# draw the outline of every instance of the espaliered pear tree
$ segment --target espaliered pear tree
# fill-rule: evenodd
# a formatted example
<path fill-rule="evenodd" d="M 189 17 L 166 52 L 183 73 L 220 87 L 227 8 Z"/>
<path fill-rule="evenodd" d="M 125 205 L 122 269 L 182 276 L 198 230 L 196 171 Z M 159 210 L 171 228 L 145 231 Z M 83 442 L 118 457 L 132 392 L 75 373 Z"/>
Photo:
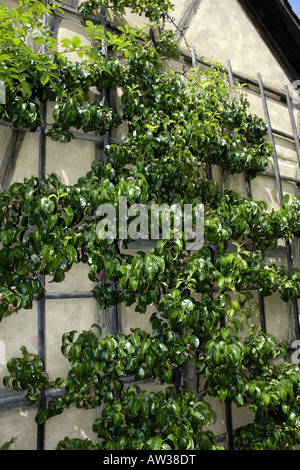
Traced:
<path fill-rule="evenodd" d="M 20 357 L 9 359 L 4 386 L 25 391 L 32 404 L 38 404 L 43 393 L 58 388 L 63 392 L 50 400 L 36 415 L 36 423 L 42 423 L 72 406 L 87 409 L 102 405 L 101 415 L 94 423 L 95 441 L 66 438 L 58 444 L 58 449 L 175 449 L 184 450 L 219 449 L 210 430 L 212 416 L 206 401 L 211 396 L 254 411 L 254 424 L 238 429 L 234 444 L 237 449 L 287 449 L 300 441 L 299 417 L 300 373 L 298 365 L 285 362 L 287 346 L 261 330 L 257 306 L 248 287 L 255 284 L 265 297 L 279 291 L 284 302 L 300 296 L 299 270 L 292 275 L 285 267 L 264 264 L 263 250 L 276 246 L 277 240 L 299 235 L 300 222 L 299 197 L 286 198 L 279 211 L 267 211 L 266 204 L 219 187 L 215 181 L 207 178 L 205 164 L 218 165 L 230 174 L 239 174 L 246 168 L 251 178 L 258 176 L 265 168 L 273 149 L 266 140 L 266 124 L 250 112 L 246 95 L 237 89 L 237 100 L 231 99 L 226 77 L 217 65 L 202 72 L 191 70 L 183 77 L 163 67 L 165 58 L 178 56 L 177 46 L 170 32 L 162 29 L 151 43 L 145 32 L 156 31 L 157 23 L 169 17 L 170 1 L 88 1 L 79 6 L 83 16 L 102 6 L 123 13 L 126 7 L 149 18 L 150 23 L 142 31 L 123 26 L 113 33 L 87 19 L 86 30 L 91 46 L 83 45 L 79 37 L 62 40 L 63 51 L 58 53 L 49 30 L 42 25 L 41 13 L 52 15 L 54 6 L 47 8 L 39 1 L 20 0 L 15 10 L 0 6 L 0 77 L 6 88 L 6 103 L 0 105 L 0 119 L 35 132 L 40 123 L 40 103 L 46 100 L 55 101 L 53 123 L 47 132 L 49 138 L 64 143 L 74 138 L 71 130 L 95 131 L 102 135 L 124 123 L 128 124 L 128 133 L 123 144 L 110 144 L 105 147 L 106 162 L 94 161 L 90 171 L 73 186 L 64 185 L 54 173 L 41 180 L 35 176 L 0 193 L 0 318 L 5 323 L 21 309 L 30 309 L 34 300 L 43 298 L 45 291 L 39 280 L 40 274 L 52 277 L 54 282 L 63 282 L 65 272 L 75 263 L 88 264 L 90 280 L 96 282 L 92 293 L 102 309 L 123 303 L 142 315 L 150 305 L 157 310 L 151 317 L 152 334 L 136 328 L 129 334 L 102 334 L 98 325 L 91 325 L 91 331 L 67 331 L 62 338 L 62 354 L 69 360 L 70 368 L 67 376 L 50 382 L 40 358 L 22 346 Z M 170 238 L 159 240 L 152 250 L 129 255 L 122 249 L 132 241 L 129 236 L 120 244 L 118 239 L 100 236 L 96 211 L 101 204 L 112 204 L 117 214 L 121 197 L 126 197 L 128 205 L 203 205 L 205 244 L 196 251 L 187 250 L 187 239 L 172 232 Z M 175 371 L 181 371 L 188 360 L 197 365 L 201 393 L 173 386 Z M 110 87 L 121 89 L 121 109 L 113 109 L 106 100 L 92 101 L 90 90 L 101 92 Z M 155 394 L 138 388 L 139 380 L 151 378 L 167 385 L 164 391 Z M 27 43 L 28 34 L 36 44 L 45 45 L 45 53 L 36 53 Z M 122 378 L 134 375 L 135 382 L 124 390 Z M 81 63 L 71 63 L 68 57 L 69 52 L 78 53 Z M 114 283 L 98 284 L 102 271 Z"/>

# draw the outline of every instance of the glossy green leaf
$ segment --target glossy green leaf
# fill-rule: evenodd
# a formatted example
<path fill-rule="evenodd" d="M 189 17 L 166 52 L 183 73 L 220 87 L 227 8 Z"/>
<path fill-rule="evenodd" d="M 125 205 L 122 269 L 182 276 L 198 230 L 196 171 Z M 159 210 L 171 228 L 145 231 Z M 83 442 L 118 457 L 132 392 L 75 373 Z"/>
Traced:
<path fill-rule="evenodd" d="M 66 247 L 66 252 L 69 263 L 72 263 L 77 260 L 77 252 L 74 246 L 69 244 Z"/>
<path fill-rule="evenodd" d="M 141 348 L 141 354 L 143 357 L 150 346 L 151 344 L 151 340 L 146 338 L 142 341 L 140 348 Z"/>
<path fill-rule="evenodd" d="M 10 229 L 5 229 L 0 232 L 0 238 L 2 242 L 4 245 L 8 245 L 10 242 L 12 238 L 12 230 Z"/>
<path fill-rule="evenodd" d="M 42 408 L 44 409 L 39 410 L 36 415 L 35 420 L 37 424 L 41 424 L 45 422 L 47 420 L 49 413 L 48 409 L 46 408 Z"/>
<path fill-rule="evenodd" d="M 161 438 L 159 437 L 152 437 L 148 442 L 148 444 L 151 450 L 160 450 L 162 447 L 163 442 Z"/>
<path fill-rule="evenodd" d="M 51 265 L 53 270 L 56 271 L 59 269 L 61 262 L 61 258 L 62 260 L 61 254 L 58 252 L 52 256 L 51 263 Z"/>
<path fill-rule="evenodd" d="M 20 259 L 24 257 L 25 251 L 23 246 L 14 246 L 13 248 L 13 252 L 14 256 L 18 259 Z"/>

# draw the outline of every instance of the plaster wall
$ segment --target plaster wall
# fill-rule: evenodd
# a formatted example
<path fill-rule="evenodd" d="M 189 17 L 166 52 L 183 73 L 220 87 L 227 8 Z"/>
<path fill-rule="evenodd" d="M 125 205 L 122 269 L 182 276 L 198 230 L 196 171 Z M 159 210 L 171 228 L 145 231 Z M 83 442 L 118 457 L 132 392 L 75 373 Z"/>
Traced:
<path fill-rule="evenodd" d="M 174 21 L 166 26 L 176 30 L 174 23 L 180 25 L 185 17 L 187 26 L 184 36 L 178 36 L 181 50 L 191 53 L 191 43 L 195 46 L 197 56 L 210 61 L 216 60 L 226 66 L 226 60 L 230 59 L 234 72 L 256 80 L 258 71 L 262 74 L 264 84 L 283 93 L 286 83 L 291 88 L 288 78 L 236 0 L 204 0 L 196 2 L 175 0 Z M 93 298 L 83 299 L 46 300 L 46 369 L 51 379 L 68 374 L 68 365 L 60 352 L 61 337 L 64 332 L 74 329 L 79 331 L 89 329 L 92 323 L 98 322 L 104 329 L 108 326 L 106 313 L 99 310 Z M 89 170 L 94 158 L 103 158 L 102 147 L 91 141 L 77 139 L 67 144 L 61 144 L 48 139 L 46 151 L 46 174 L 57 173 L 64 183 L 72 185 Z M 23 344 L 33 353 L 37 353 L 37 310 L 35 304 L 31 310 L 24 311 L 3 320 L 0 329 L 0 389 L 2 385 L 2 379 L 7 372 L 5 364 L 9 358 L 20 355 L 20 348 Z M 53 418 L 46 423 L 46 449 L 55 449 L 57 442 L 65 436 L 95 438 L 90 427 L 97 414 L 97 409 L 85 412 L 71 408 L 60 416 Z M 36 436 L 33 408 L 18 408 L 5 413 L 0 411 L 0 443 L 16 436 L 13 449 L 34 449 Z M 287 340 L 291 335 L 291 306 L 281 301 L 276 294 L 266 299 L 267 330 L 278 339 Z M 11 183 L 38 175 L 38 133 L 27 133 L 20 151 Z M 46 279 L 47 292 L 69 292 L 90 291 L 94 285 L 87 278 L 88 267 L 80 264 L 74 266 L 66 275 L 65 281 L 60 284 L 50 284 L 51 279 Z M 291 140 L 277 136 L 276 143 L 281 173 L 286 176 L 298 177 L 298 167 L 295 145 Z M 262 176 L 252 181 L 253 198 L 267 201 L 270 210 L 279 208 L 278 195 L 275 178 Z M 144 315 L 134 312 L 134 307 L 121 306 L 119 328 L 124 334 L 130 333 L 130 329 L 137 326 L 150 332 L 149 317 L 154 310 L 151 306 Z M 292 134 L 287 107 L 278 99 L 268 96 L 268 105 L 273 128 Z M 86 33 L 77 16 L 67 16 L 58 27 L 58 40 L 78 34 L 87 45 Z M 209 399 L 216 419 L 212 429 L 217 436 L 226 432 L 224 408 L 216 399 Z M 123 18 L 113 13 L 108 17 L 113 23 L 121 25 L 128 21 L 132 27 L 144 25 L 144 18 L 129 13 Z M 256 89 L 245 88 L 252 112 L 264 117 L 261 100 Z M 233 407 L 234 427 L 253 421 L 253 413 Z M 245 196 L 245 187 L 242 175 L 227 177 L 226 185 Z M 0 165 L 4 155 L 11 131 L 10 127 L 0 125 Z M 283 181 L 283 193 L 296 194 L 299 188 L 293 183 Z M 171 61 L 168 66 L 179 71 L 189 68 L 183 57 L 179 62 Z M 147 381 L 143 386 L 149 389 L 160 389 L 160 384 Z M 187 13 L 192 4 L 198 5 L 193 16 L 187 22 Z M 213 175 L 216 180 L 220 182 L 221 177 L 219 168 L 215 167 Z M 115 132 L 116 137 L 122 138 L 126 133 L 126 127 Z M 51 123 L 51 114 L 54 103 L 49 103 L 47 122 Z M 119 103 L 119 90 L 113 90 L 115 102 Z M 271 158 L 267 171 L 274 172 L 274 166 Z M 4 5 L 13 5 L 13 0 L 1 0 Z M 286 263 L 283 255 L 279 262 Z M 204 384 L 200 382 L 199 391 Z"/>

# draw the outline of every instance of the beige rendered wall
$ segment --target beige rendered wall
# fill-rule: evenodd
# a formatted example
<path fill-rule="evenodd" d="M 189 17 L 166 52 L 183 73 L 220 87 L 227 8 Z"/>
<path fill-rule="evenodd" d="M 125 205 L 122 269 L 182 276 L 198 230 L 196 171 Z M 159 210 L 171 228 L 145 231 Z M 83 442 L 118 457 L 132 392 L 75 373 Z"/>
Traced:
<path fill-rule="evenodd" d="M 284 93 L 284 84 L 291 86 L 286 75 L 236 0 L 202 0 L 186 26 L 184 37 L 177 34 L 181 50 L 190 54 L 193 43 L 197 56 L 210 61 L 216 60 L 226 66 L 226 60 L 230 59 L 234 72 L 256 80 L 258 71 L 262 74 L 264 84 Z M 74 329 L 79 331 L 89 329 L 92 323 L 98 322 L 106 331 L 106 315 L 100 311 L 93 299 L 46 300 L 46 369 L 51 379 L 61 376 L 65 377 L 68 371 L 68 365 L 60 353 L 61 336 L 65 332 Z M 72 185 L 90 169 L 90 165 L 95 158 L 102 158 L 101 148 L 92 141 L 78 139 L 67 144 L 54 143 L 48 139 L 46 151 L 46 173 L 56 172 L 64 183 Z M 2 321 L 0 331 L 0 388 L 6 371 L 6 363 L 11 357 L 20 355 L 19 349 L 23 344 L 33 353 L 37 353 L 37 310 L 35 305 L 32 310 L 20 312 Z M 95 439 L 91 427 L 98 410 L 83 411 L 72 408 L 57 417 L 53 418 L 46 423 L 46 449 L 55 449 L 57 442 L 66 436 Z M 34 422 L 35 409 L 28 407 L 0 413 L 0 443 L 15 437 L 13 449 L 34 449 L 36 444 L 36 426 Z M 266 299 L 267 330 L 279 340 L 288 340 L 290 332 L 291 306 L 281 301 L 277 294 Z M 27 133 L 21 148 L 12 181 L 23 181 L 24 177 L 38 176 L 38 133 Z M 94 285 L 88 280 L 86 266 L 78 264 L 73 267 L 62 284 L 51 284 L 46 279 L 47 291 L 52 292 L 90 291 Z M 276 136 L 276 144 L 282 175 L 298 177 L 297 158 L 294 141 Z M 269 208 L 278 209 L 278 196 L 275 179 L 271 177 L 261 176 L 252 181 L 253 198 L 267 201 Z M 288 134 L 292 133 L 287 107 L 275 96 L 269 96 L 268 103 L 272 126 Z M 150 332 L 149 318 L 153 307 L 144 315 L 136 314 L 133 309 L 122 306 L 119 313 L 121 331 L 129 334 L 130 328 L 138 326 Z M 87 43 L 84 28 L 76 15 L 68 13 L 59 25 L 58 40 L 78 34 Z M 215 399 L 210 399 L 215 419 L 212 429 L 216 435 L 226 433 L 226 428 L 224 407 Z M 175 0 L 175 8 L 172 14 L 174 21 L 165 25 L 173 29 L 183 21 L 191 4 L 191 0 Z M 255 88 L 246 88 L 252 112 L 264 117 L 261 99 Z M 235 427 L 251 422 L 254 416 L 249 410 L 234 408 L 233 423 Z M 142 25 L 145 20 L 141 17 L 130 13 L 123 19 L 112 13 L 108 18 L 117 25 L 127 22 L 132 26 Z M 0 165 L 5 152 L 11 131 L 10 127 L 0 125 Z M 244 180 L 241 175 L 228 177 L 226 185 L 245 196 Z M 284 251 L 279 247 L 276 257 L 271 253 L 265 261 L 285 263 Z M 176 70 L 186 69 L 190 64 L 183 58 L 178 62 L 171 61 L 167 66 Z M 284 193 L 296 194 L 298 190 L 296 184 L 284 181 L 283 186 Z M 144 383 L 145 388 L 157 389 L 160 384 Z M 47 121 L 51 123 L 51 109 L 54 103 L 49 103 Z M 214 167 L 215 180 L 221 179 L 219 169 Z M 274 173 L 274 166 L 271 159 L 267 170 Z M 116 137 L 123 137 L 125 129 L 115 132 Z M 2 1 L 10 6 L 13 1 Z M 200 388 L 204 385 L 201 381 Z"/>

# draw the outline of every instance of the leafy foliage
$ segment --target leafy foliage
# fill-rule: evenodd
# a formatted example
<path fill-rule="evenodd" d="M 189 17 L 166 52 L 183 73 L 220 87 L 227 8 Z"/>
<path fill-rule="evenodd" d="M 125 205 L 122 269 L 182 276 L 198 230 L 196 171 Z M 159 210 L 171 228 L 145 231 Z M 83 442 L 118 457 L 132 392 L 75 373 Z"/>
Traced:
<path fill-rule="evenodd" d="M 197 450 L 211 450 L 216 448 L 213 442 L 214 436 L 208 431 L 197 431 L 211 421 L 211 414 L 205 402 L 195 402 L 192 394 L 186 391 L 177 394 L 171 386 L 163 392 L 154 393 L 139 390 L 131 385 L 123 394 L 121 399 L 114 400 L 113 404 L 108 404 L 104 409 L 101 418 L 97 418 L 93 425 L 93 430 L 102 440 L 91 448 L 97 450 L 180 450 L 184 449 Z M 58 444 L 58 449 L 87 448 L 91 447 L 90 441 L 81 441 L 66 438 Z"/>
<path fill-rule="evenodd" d="M 167 16 L 169 11 L 174 6 L 170 0 L 155 1 L 155 2 L 147 0 L 106 0 L 102 1 L 96 0 L 87 0 L 82 3 L 78 8 L 78 9 L 83 15 L 87 15 L 103 6 L 107 8 L 112 8 L 115 12 L 119 14 L 123 14 L 126 12 L 126 8 L 130 8 L 132 12 L 137 13 L 140 15 L 144 14 L 148 18 L 152 21 L 156 21 Z"/>
<path fill-rule="evenodd" d="M 101 443 L 65 438 L 57 447 L 63 449 L 215 449 L 214 436 L 201 428 L 211 425 L 211 415 L 204 400 L 205 396 L 217 396 L 222 404 L 227 399 L 240 407 L 248 405 L 255 414 L 255 425 L 239 429 L 235 446 L 242 449 L 289 448 L 299 441 L 299 367 L 286 363 L 286 345 L 265 334 L 258 325 L 257 307 L 248 288 L 255 284 L 265 297 L 277 291 L 285 302 L 299 297 L 299 270 L 291 274 L 285 266 L 265 265 L 262 251 L 275 246 L 279 238 L 289 239 L 299 235 L 299 196 L 285 197 L 280 211 L 268 211 L 265 203 L 219 188 L 215 182 L 207 180 L 203 163 L 218 165 L 231 174 L 241 173 L 246 168 L 252 179 L 263 171 L 273 150 L 265 138 L 267 127 L 261 119 L 249 113 L 249 104 L 241 89 L 237 90 L 238 101 L 229 99 L 227 80 L 217 64 L 203 73 L 192 70 L 184 79 L 163 70 L 163 55 L 178 56 L 178 49 L 170 33 L 166 32 L 157 39 L 155 47 L 148 42 L 145 31 L 122 26 L 115 35 L 90 21 L 86 21 L 86 31 L 92 45 L 84 46 L 78 36 L 62 41 L 63 53 L 58 53 L 49 31 L 42 30 L 40 20 L 44 9 L 23 0 L 17 9 L 0 9 L 1 45 L 0 76 L 7 86 L 7 103 L 0 105 L 0 117 L 16 126 L 36 130 L 40 122 L 39 101 L 55 100 L 52 125 L 48 131 L 49 138 L 64 143 L 75 137 L 71 130 L 96 131 L 101 135 L 122 123 L 127 123 L 128 133 L 123 144 L 112 144 L 105 147 L 108 164 L 95 160 L 90 171 L 72 186 L 65 185 L 53 174 L 42 180 L 35 177 L 14 184 L 0 195 L 0 320 L 24 308 L 30 308 L 34 299 L 42 299 L 45 292 L 39 281 L 39 274 L 51 276 L 53 282 L 62 282 L 66 271 L 77 262 L 89 265 L 89 279 L 96 284 L 92 293 L 102 309 L 123 302 L 142 314 L 151 304 L 157 308 L 151 318 L 152 334 L 134 328 L 129 335 L 101 335 L 101 331 L 68 332 L 62 337 L 62 353 L 70 364 L 69 376 L 49 381 L 41 360 L 22 346 L 22 357 L 10 359 L 4 383 L 6 387 L 25 391 L 31 403 L 38 404 L 43 394 L 52 389 L 60 390 L 36 416 L 37 423 L 42 423 L 71 406 L 86 409 L 104 405 L 101 417 L 95 421 L 93 428 Z M 203 204 L 205 208 L 205 246 L 195 252 L 186 250 L 186 240 L 173 236 L 161 240 L 147 253 L 125 254 L 116 240 L 99 237 L 95 212 L 101 204 L 112 204 L 118 213 L 121 197 L 127 197 L 128 204 L 163 205 Z M 204 378 L 205 386 L 200 399 L 186 390 L 174 391 L 174 373 L 191 359 L 197 364 L 198 374 Z M 121 14 L 127 6 L 153 20 L 166 16 L 169 2 L 101 2 L 106 7 L 118 8 Z M 137 382 L 151 377 L 167 385 L 166 390 L 157 394 L 143 391 L 134 385 L 124 391 L 123 376 L 133 377 Z M 114 109 L 105 101 L 92 102 L 91 90 L 101 91 L 113 85 L 122 91 L 120 109 Z M 36 44 L 45 46 L 48 54 L 34 53 L 26 41 L 30 33 Z M 97 1 L 82 3 L 81 10 L 86 14 L 100 5 Z M 110 283 L 97 285 L 102 273 L 119 284 L 116 291 Z M 81 63 L 73 63 L 66 58 L 70 52 L 78 54 Z M 108 59 L 103 51 L 108 45 L 113 55 Z M 20 25 L 18 31 L 12 26 L 17 18 Z M 128 233 L 123 248 L 132 241 Z M 241 329 L 247 330 L 242 340 Z"/>

